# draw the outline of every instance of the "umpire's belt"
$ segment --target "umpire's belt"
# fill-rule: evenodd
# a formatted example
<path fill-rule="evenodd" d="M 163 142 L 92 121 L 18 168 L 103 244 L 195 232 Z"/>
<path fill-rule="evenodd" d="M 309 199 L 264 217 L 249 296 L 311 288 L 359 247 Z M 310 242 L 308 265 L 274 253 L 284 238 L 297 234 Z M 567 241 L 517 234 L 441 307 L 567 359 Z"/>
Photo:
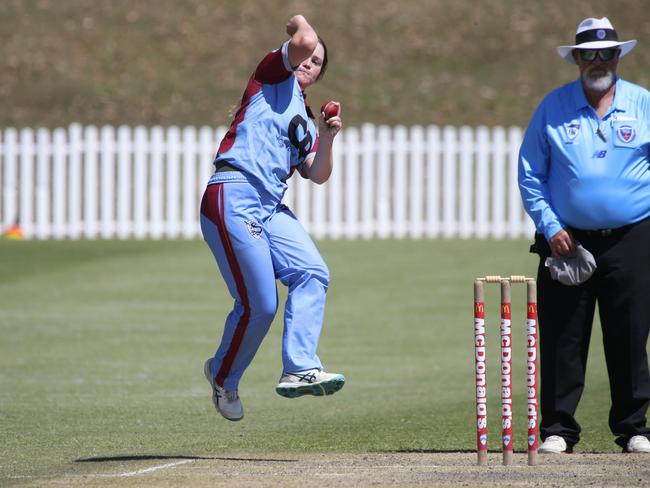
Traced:
<path fill-rule="evenodd" d="M 621 227 L 615 228 L 597 229 L 591 230 L 587 230 L 572 228 L 571 229 L 574 235 L 580 236 L 597 237 L 608 237 L 613 236 L 624 233 L 637 223 L 633 223 Z"/>

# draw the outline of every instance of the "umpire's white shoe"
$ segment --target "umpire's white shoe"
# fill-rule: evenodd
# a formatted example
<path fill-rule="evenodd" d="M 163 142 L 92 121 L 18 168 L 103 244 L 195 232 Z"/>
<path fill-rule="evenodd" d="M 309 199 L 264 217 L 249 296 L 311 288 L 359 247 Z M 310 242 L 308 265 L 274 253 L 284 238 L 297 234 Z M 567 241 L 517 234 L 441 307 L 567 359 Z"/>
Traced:
<path fill-rule="evenodd" d="M 542 444 L 538 449 L 538 453 L 551 454 L 558 454 L 567 452 L 567 443 L 561 436 L 553 435 L 546 438 Z"/>
<path fill-rule="evenodd" d="M 647 437 L 640 435 L 631 437 L 627 443 L 626 452 L 631 453 L 650 453 L 650 441 Z"/>
<path fill-rule="evenodd" d="M 327 373 L 318 369 L 312 369 L 303 371 L 285 373 L 281 378 L 276 388 L 276 392 L 280 395 L 289 398 L 294 398 L 305 395 L 321 396 L 334 394 L 344 386 L 345 382 L 345 377 L 341 374 L 337 374 Z"/>
<path fill-rule="evenodd" d="M 240 421 L 244 416 L 243 407 L 238 395 L 238 391 L 228 391 L 216 384 L 215 380 L 211 372 L 211 364 L 214 358 L 209 358 L 204 365 L 204 373 L 206 378 L 212 387 L 213 392 L 212 396 L 212 400 L 215 407 L 225 419 L 233 421 Z"/>

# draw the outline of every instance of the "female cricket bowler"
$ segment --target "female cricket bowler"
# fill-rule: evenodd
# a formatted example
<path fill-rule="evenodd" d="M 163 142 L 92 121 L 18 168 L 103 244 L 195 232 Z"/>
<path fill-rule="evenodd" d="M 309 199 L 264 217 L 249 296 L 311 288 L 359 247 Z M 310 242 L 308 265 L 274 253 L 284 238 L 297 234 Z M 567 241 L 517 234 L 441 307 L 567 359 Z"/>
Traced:
<path fill-rule="evenodd" d="M 213 404 L 227 420 L 237 421 L 243 418 L 243 408 L 237 391 L 240 379 L 254 357 L 274 318 L 278 307 L 276 278 L 289 288 L 285 307 L 282 349 L 283 371 L 276 389 L 278 394 L 290 398 L 308 394 L 319 396 L 335 393 L 344 386 L 344 375 L 326 373 L 316 352 L 323 323 L 325 301 L 329 280 L 328 269 L 313 242 L 294 215 L 281 201 L 287 187 L 286 181 L 296 169 L 303 176 L 320 185 L 328 180 L 332 170 L 332 144 L 343 123 L 339 114 L 326 119 L 321 112 L 317 133 L 311 111 L 306 104 L 304 90 L 321 78 L 327 68 L 327 48 L 303 15 L 296 15 L 287 22 L 286 31 L 290 38 L 278 49 L 269 53 L 257 66 L 249 81 L 229 130 L 221 142 L 214 162 L 216 170 L 209 181 L 201 203 L 201 228 L 235 303 L 226 319 L 222 339 L 214 357 L 205 361 L 204 372 L 213 389 Z"/>

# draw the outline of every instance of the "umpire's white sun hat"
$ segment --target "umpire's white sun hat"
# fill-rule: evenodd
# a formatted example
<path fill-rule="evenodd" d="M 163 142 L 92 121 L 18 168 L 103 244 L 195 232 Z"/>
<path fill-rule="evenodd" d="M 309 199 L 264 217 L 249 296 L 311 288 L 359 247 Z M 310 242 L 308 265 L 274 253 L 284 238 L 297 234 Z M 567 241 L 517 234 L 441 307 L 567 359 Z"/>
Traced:
<path fill-rule="evenodd" d="M 600 19 L 592 18 L 588 18 L 582 21 L 577 27 L 575 45 L 566 45 L 557 47 L 557 53 L 569 63 L 575 64 L 572 54 L 572 49 L 604 49 L 614 47 L 620 47 L 621 51 L 619 57 L 625 56 L 636 44 L 637 40 L 623 41 L 618 42 L 618 35 L 611 23 L 606 17 Z"/>

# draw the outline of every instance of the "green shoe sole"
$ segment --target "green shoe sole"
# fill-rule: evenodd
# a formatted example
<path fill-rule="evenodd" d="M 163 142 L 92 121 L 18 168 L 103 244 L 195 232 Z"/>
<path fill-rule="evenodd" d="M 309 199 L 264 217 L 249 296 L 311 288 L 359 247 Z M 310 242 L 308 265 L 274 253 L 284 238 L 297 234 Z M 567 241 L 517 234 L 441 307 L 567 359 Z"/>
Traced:
<path fill-rule="evenodd" d="M 343 375 L 339 375 L 331 379 L 320 383 L 306 384 L 296 386 L 291 386 L 290 384 L 286 383 L 281 384 L 276 387 L 276 392 L 280 395 L 287 398 L 295 398 L 306 395 L 319 396 L 331 395 L 340 390 L 345 385 L 345 378 Z"/>

